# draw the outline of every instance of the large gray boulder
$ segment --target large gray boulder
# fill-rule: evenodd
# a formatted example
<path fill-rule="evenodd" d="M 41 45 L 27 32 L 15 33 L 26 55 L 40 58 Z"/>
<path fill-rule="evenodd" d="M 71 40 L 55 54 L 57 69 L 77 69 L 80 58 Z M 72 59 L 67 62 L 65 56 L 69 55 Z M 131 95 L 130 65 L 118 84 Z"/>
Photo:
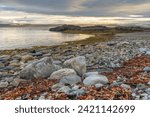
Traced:
<path fill-rule="evenodd" d="M 47 79 L 55 79 L 59 80 L 67 76 L 73 75 L 77 75 L 76 74 L 75 70 L 66 68 L 62 69 L 61 69 L 52 73 L 51 76 Z"/>
<path fill-rule="evenodd" d="M 60 68 L 60 67 L 54 64 L 53 63 L 52 59 L 48 57 L 46 57 L 42 59 L 31 63 L 26 66 L 20 73 L 20 77 L 24 79 L 28 79 L 39 78 L 47 78 L 55 71 L 59 70 Z"/>
<path fill-rule="evenodd" d="M 86 61 L 84 56 L 78 56 L 78 57 L 67 60 L 64 62 L 64 66 L 68 68 L 71 68 L 75 70 L 79 76 L 83 76 L 86 72 Z"/>
<path fill-rule="evenodd" d="M 100 75 L 92 75 L 87 77 L 86 77 L 83 82 L 85 86 L 91 86 L 99 83 L 103 84 L 107 84 L 109 82 L 106 76 Z"/>

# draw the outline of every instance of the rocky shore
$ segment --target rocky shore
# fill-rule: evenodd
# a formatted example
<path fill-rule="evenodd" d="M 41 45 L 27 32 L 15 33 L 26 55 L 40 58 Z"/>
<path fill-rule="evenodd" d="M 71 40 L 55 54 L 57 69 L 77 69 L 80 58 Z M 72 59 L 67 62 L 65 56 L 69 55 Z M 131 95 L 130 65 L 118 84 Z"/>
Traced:
<path fill-rule="evenodd" d="M 129 34 L 119 34 L 114 37 L 111 41 L 107 42 L 97 42 L 89 44 L 85 44 L 83 43 L 79 44 L 49 47 L 33 49 L 19 50 L 13 50 L 9 53 L 5 53 L 1 51 L 0 58 L 0 99 L 8 99 L 23 100 L 27 99 L 38 100 L 54 100 L 59 99 L 66 100 L 74 99 L 88 100 L 86 99 L 102 100 L 104 99 L 111 100 L 117 99 L 122 100 L 150 100 L 150 40 L 150 36 L 149 32 L 137 32 Z"/>

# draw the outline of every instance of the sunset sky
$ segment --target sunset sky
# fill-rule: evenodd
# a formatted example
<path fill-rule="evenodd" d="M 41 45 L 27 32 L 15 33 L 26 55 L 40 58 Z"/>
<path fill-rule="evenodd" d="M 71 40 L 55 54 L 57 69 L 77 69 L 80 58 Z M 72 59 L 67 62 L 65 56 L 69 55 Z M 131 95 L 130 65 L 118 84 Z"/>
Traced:
<path fill-rule="evenodd" d="M 42 24 L 46 24 L 75 23 L 79 23 L 83 24 L 85 23 L 89 23 L 98 24 L 96 23 L 105 24 L 129 24 L 127 23 L 136 24 L 146 24 L 150 22 L 150 0 L 0 0 L 0 23 L 25 23 Z"/>

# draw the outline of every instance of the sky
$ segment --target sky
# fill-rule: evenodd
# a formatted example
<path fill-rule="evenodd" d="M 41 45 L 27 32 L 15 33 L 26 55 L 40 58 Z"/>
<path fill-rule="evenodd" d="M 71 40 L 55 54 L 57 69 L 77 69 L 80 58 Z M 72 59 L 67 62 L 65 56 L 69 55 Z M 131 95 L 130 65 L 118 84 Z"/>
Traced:
<path fill-rule="evenodd" d="M 0 23 L 22 23 L 43 24 L 62 24 L 66 23 L 71 24 L 73 23 L 86 24 L 90 23 L 95 24 L 99 24 L 97 23 L 104 24 L 146 24 L 150 22 L 150 0 L 0 0 Z"/>

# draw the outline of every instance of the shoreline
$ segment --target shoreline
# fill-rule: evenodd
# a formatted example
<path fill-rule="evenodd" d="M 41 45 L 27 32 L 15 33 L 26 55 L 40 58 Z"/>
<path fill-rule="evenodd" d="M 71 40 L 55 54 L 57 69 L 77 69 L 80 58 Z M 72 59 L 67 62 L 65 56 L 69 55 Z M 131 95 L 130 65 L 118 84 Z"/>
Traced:
<path fill-rule="evenodd" d="M 149 83 L 150 85 L 149 73 L 147 70 L 150 64 L 150 50 L 149 46 L 150 42 L 150 37 L 147 33 L 148 39 L 143 39 L 145 34 L 141 36 L 143 32 L 136 32 L 132 35 L 126 34 L 121 34 L 108 41 L 98 41 L 89 43 L 81 42 L 67 42 L 70 43 L 66 45 L 62 45 L 43 47 L 37 47 L 30 49 L 13 50 L 5 51 L 3 55 L 0 50 L 0 99 L 34 99 L 71 99 L 125 99 L 129 100 L 142 99 L 148 99 L 149 94 L 147 92 L 146 96 L 142 96 L 144 92 L 145 92 L 150 88 Z M 84 78 L 81 83 L 74 85 L 69 85 L 62 86 L 58 89 L 53 89 L 56 85 L 59 87 L 58 81 L 54 80 L 38 78 L 32 79 L 31 80 L 21 79 L 19 75 L 21 70 L 25 68 L 29 64 L 47 57 L 53 58 L 52 64 L 56 64 L 65 69 L 64 62 L 70 59 L 78 57 L 79 56 L 85 57 L 86 63 L 86 73 L 94 72 L 94 76 L 100 77 L 98 74 L 106 76 L 109 82 L 105 84 L 98 83 L 91 86 L 85 86 L 84 81 L 86 77 L 79 77 Z M 79 94 L 72 95 L 71 93 L 64 91 L 68 90 L 73 93 L 76 86 L 76 90 Z M 144 87 L 141 94 L 137 94 L 141 89 L 141 87 Z M 110 92 L 114 92 L 113 91 L 117 94 L 115 96 Z M 120 92 L 121 95 L 118 95 L 117 92 Z M 83 69 L 82 66 L 78 68 Z M 128 38 L 132 36 L 132 39 Z M 91 92 L 97 92 L 95 94 Z M 99 95 L 97 98 L 96 94 Z M 19 94 L 16 92 L 20 92 Z"/>

